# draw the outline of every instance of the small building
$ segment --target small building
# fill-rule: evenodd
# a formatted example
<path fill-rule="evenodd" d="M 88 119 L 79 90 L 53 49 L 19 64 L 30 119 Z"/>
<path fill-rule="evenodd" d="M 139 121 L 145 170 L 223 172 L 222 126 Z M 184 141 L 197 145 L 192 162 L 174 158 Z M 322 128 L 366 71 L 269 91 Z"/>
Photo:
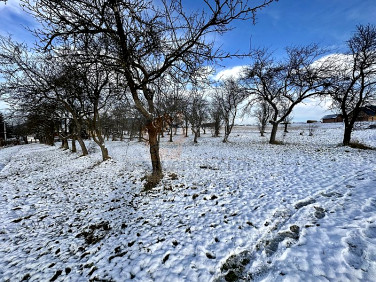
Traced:
<path fill-rule="evenodd" d="M 343 122 L 343 116 L 340 114 L 332 114 L 330 115 L 326 115 L 322 118 L 322 122 L 325 123 L 330 123 Z"/>
<path fill-rule="evenodd" d="M 357 120 L 358 121 L 376 121 L 376 105 L 367 105 L 369 106 L 362 107 L 360 108 L 360 112 L 358 117 Z"/>

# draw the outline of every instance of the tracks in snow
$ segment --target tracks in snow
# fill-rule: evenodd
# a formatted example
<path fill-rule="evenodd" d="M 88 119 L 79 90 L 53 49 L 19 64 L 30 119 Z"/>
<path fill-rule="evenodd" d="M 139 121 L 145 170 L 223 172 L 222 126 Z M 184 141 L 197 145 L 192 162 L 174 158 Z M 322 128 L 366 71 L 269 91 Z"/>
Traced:
<path fill-rule="evenodd" d="M 286 250 L 295 245 L 305 245 L 305 238 L 300 238 L 309 232 L 309 228 L 320 228 L 320 221 L 326 217 L 336 216 L 334 211 L 338 208 L 345 209 L 347 201 L 351 201 L 352 192 L 360 181 L 366 180 L 364 176 L 368 174 L 367 171 L 358 171 L 352 175 L 330 186 L 326 189 L 320 191 L 311 197 L 298 201 L 286 208 L 282 209 L 277 209 L 271 217 L 265 221 L 264 226 L 260 228 L 257 242 L 252 249 L 233 253 L 221 262 L 219 272 L 213 281 L 241 281 L 260 280 L 268 276 L 273 269 L 274 262 L 281 258 Z M 343 252 L 343 257 L 347 264 L 357 269 L 367 269 L 368 265 L 369 251 L 366 247 L 364 240 L 376 238 L 376 217 L 368 222 L 363 230 L 349 231 L 347 235 L 343 240 L 345 246 L 347 246 Z M 372 212 L 376 212 L 376 198 L 371 198 L 363 209 Z M 286 275 L 281 272 L 280 275 Z"/>

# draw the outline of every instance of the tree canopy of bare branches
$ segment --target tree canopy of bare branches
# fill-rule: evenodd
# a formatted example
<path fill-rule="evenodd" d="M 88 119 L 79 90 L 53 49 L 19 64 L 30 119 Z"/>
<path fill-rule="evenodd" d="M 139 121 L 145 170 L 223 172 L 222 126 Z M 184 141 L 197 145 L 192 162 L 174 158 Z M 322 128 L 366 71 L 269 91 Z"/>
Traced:
<path fill-rule="evenodd" d="M 315 62 L 325 53 L 315 44 L 304 47 L 290 47 L 286 49 L 287 57 L 282 60 L 276 60 L 268 50 L 264 49 L 260 49 L 255 51 L 252 56 L 253 62 L 246 71 L 245 81 L 250 95 L 254 97 L 253 99 L 262 103 L 267 102 L 272 110 L 270 122 L 273 125 L 269 143 L 275 143 L 278 125 L 285 120 L 292 112 L 294 107 L 306 99 L 312 97 L 325 94 L 327 82 L 325 78 L 325 64 Z"/>
<path fill-rule="evenodd" d="M 351 141 L 351 134 L 355 123 L 359 116 L 361 108 L 376 99 L 376 27 L 372 25 L 359 25 L 351 38 L 347 42 L 348 52 L 345 54 L 338 54 L 329 56 L 323 60 L 329 67 L 328 74 L 330 78 L 329 89 L 329 93 L 333 103 L 333 108 L 340 112 L 343 117 L 345 127 L 343 141 L 343 145 L 349 145 Z"/>
<path fill-rule="evenodd" d="M 227 142 L 230 134 L 235 123 L 235 119 L 237 115 L 239 108 L 240 103 L 244 101 L 247 97 L 248 93 L 243 89 L 238 81 L 232 78 L 230 78 L 223 81 L 215 90 L 213 97 L 213 102 L 220 111 L 224 122 L 224 127 L 225 131 L 224 135 L 223 142 Z"/>
<path fill-rule="evenodd" d="M 153 174 L 161 176 L 162 170 L 159 154 L 158 132 L 152 125 L 154 119 L 158 117 L 158 112 L 155 107 L 155 82 L 166 73 L 177 78 L 194 76 L 198 68 L 218 58 L 225 58 L 229 55 L 216 48 L 214 42 L 208 37 L 212 34 L 221 34 L 229 30 L 233 21 L 240 20 L 254 19 L 256 12 L 274 0 L 247 1 L 231 0 L 205 0 L 203 8 L 193 12 L 186 12 L 181 0 L 167 0 L 155 1 L 139 0 L 135 1 L 111 0 L 38 0 L 34 1 L 22 0 L 26 8 L 40 21 L 42 28 L 37 31 L 44 50 L 55 49 L 61 47 L 67 41 L 79 46 L 85 44 L 88 38 L 97 38 L 96 42 L 107 42 L 102 59 L 111 67 L 121 74 L 130 92 L 136 107 L 146 120 L 146 127 L 148 131 Z M 99 43 L 98 48 L 103 48 Z"/>

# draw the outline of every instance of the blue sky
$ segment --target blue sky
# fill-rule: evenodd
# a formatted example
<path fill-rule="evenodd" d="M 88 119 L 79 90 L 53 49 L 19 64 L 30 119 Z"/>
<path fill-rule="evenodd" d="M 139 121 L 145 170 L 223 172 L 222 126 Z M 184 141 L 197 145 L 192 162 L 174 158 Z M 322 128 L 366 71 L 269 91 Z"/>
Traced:
<path fill-rule="evenodd" d="M 21 9 L 18 0 L 9 0 L 6 5 L 4 2 L 0 2 L 0 35 L 6 36 L 11 33 L 15 40 L 22 42 L 34 43 L 34 39 L 30 32 L 25 28 L 32 28 L 37 25 L 33 18 Z"/>
<path fill-rule="evenodd" d="M 223 47 L 230 50 L 236 48 L 243 52 L 248 52 L 250 47 L 250 40 L 252 43 L 252 48 L 261 47 L 267 47 L 279 54 L 283 53 L 285 47 L 293 45 L 306 45 L 312 43 L 316 43 L 323 47 L 327 47 L 336 52 L 343 52 L 345 47 L 345 42 L 351 35 L 358 24 L 376 24 L 376 4 L 375 0 L 282 0 L 273 3 L 258 13 L 255 26 L 248 22 L 239 22 L 236 29 L 232 31 L 222 39 Z M 238 60 L 233 60 L 227 64 L 232 65 L 243 64 L 243 62 Z"/>
<path fill-rule="evenodd" d="M 345 42 L 355 30 L 357 24 L 376 24 L 376 5 L 375 0 L 280 0 L 265 8 L 257 14 L 256 26 L 249 22 L 238 22 L 234 24 L 234 30 L 221 37 L 217 36 L 218 44 L 222 45 L 225 50 L 232 52 L 247 53 L 251 48 L 262 47 L 267 47 L 274 51 L 277 56 L 282 55 L 286 46 L 316 43 L 323 47 L 330 48 L 334 54 L 345 50 Z M 0 35 L 12 34 L 17 41 L 31 42 L 35 41 L 30 34 L 24 27 L 32 27 L 36 24 L 30 16 L 21 10 L 17 0 L 11 0 L 6 4 L 0 1 Z M 325 112 L 323 108 L 314 106 L 315 102 L 311 101 L 297 109 L 294 113 L 295 121 L 303 121 L 307 119 L 320 119 Z M 247 58 L 222 61 L 222 65 L 229 69 L 250 63 Z M 199 0 L 186 0 L 182 2 L 194 9 L 200 7 L 203 1 Z M 0 109 L 4 108 L 4 104 L 0 104 Z"/>

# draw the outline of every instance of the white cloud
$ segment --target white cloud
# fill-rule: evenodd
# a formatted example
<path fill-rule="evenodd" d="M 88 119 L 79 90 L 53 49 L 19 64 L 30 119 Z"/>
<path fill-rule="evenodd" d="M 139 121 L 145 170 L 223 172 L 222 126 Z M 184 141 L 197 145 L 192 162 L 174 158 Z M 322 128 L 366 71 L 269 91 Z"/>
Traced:
<path fill-rule="evenodd" d="M 330 103 L 330 101 L 326 100 L 321 100 L 318 98 L 314 98 L 316 99 L 308 99 L 304 101 L 304 102 L 297 105 L 294 109 L 292 114 L 294 123 L 295 122 L 305 122 L 308 120 L 315 120 L 319 121 L 324 115 L 331 113 L 331 110 L 329 109 Z"/>
<path fill-rule="evenodd" d="M 237 66 L 230 68 L 229 68 L 222 70 L 215 75 L 214 75 L 213 79 L 218 81 L 230 78 L 238 79 L 242 77 L 242 74 L 246 66 L 242 65 L 244 66 Z"/>
<path fill-rule="evenodd" d="M 346 70 L 350 70 L 352 69 L 353 59 L 351 55 L 347 55 L 338 53 L 333 53 L 335 54 L 330 54 L 319 59 L 312 64 L 313 67 L 321 67 L 321 66 L 328 69 L 329 71 L 338 70 L 342 71 Z"/>

